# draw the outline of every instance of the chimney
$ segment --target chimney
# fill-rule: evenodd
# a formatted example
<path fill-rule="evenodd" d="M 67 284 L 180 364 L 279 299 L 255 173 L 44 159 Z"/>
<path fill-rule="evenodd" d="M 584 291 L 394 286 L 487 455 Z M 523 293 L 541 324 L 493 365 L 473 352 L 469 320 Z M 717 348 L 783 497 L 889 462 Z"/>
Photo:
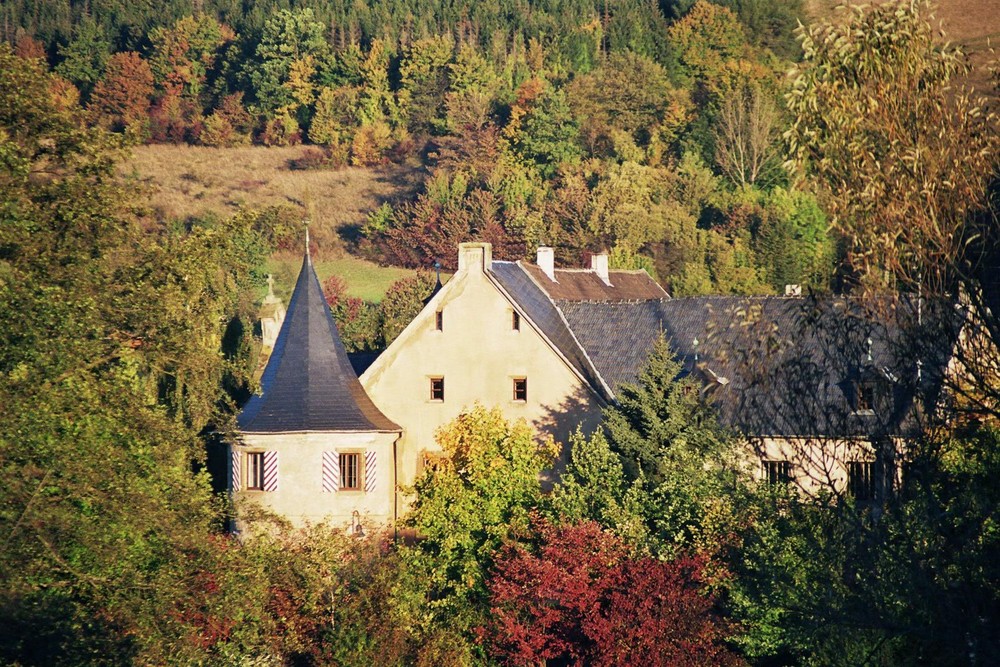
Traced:
<path fill-rule="evenodd" d="M 471 243 L 459 243 L 458 266 L 458 271 L 483 272 L 491 268 L 492 260 L 492 247 L 490 243 Z"/>
<path fill-rule="evenodd" d="M 609 259 L 607 253 L 599 253 L 591 256 L 591 270 L 595 272 L 598 277 L 608 286 L 612 286 L 609 279 Z"/>
<path fill-rule="evenodd" d="M 801 285 L 797 284 L 785 284 L 785 296 L 802 296 L 802 290 Z"/>
<path fill-rule="evenodd" d="M 537 250 L 537 264 L 551 281 L 555 281 L 554 270 L 554 250 L 550 247 L 540 246 Z"/>

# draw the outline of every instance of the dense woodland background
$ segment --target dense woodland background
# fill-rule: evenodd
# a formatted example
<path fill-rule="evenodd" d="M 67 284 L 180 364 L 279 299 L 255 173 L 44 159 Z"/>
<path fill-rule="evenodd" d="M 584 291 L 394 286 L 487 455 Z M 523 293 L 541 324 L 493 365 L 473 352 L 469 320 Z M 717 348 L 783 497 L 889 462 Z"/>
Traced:
<path fill-rule="evenodd" d="M 812 27 L 797 0 L 405 3 L 80 3 L 23 1 L 0 7 L 0 12 L 0 327 L 0 660 L 19 665 L 134 664 L 633 664 L 637 654 L 657 664 L 992 664 L 1000 661 L 999 470 L 996 287 L 997 118 L 967 83 L 996 84 L 991 71 L 942 41 L 924 4 L 904 2 L 830 13 Z M 423 539 L 398 544 L 393 530 L 353 542 L 332 526 L 294 533 L 273 517 L 260 517 L 261 533 L 241 542 L 222 530 L 233 509 L 213 491 L 206 464 L 232 427 L 232 415 L 253 388 L 255 309 L 268 271 L 298 248 L 305 216 L 330 263 L 354 256 L 401 268 L 452 267 L 458 241 L 489 240 L 498 258 L 530 257 L 538 243 L 554 245 L 558 261 L 577 266 L 591 252 L 609 250 L 613 267 L 646 267 L 673 295 L 779 293 L 792 282 L 814 293 L 849 292 L 855 299 L 899 293 L 961 303 L 976 327 L 948 408 L 908 451 L 904 481 L 867 504 L 837 493 L 813 498 L 753 481 L 738 437 L 719 426 L 710 404 L 684 380 L 664 343 L 636 385 L 624 389 L 598 434 L 574 439 L 572 464 L 551 493 L 538 486 L 557 444 L 539 445 L 528 428 L 479 405 L 438 434 L 449 459 L 418 482 L 406 528 Z M 179 211 L 157 203 L 157 173 L 142 173 L 128 151 L 164 151 L 164 141 L 246 156 L 252 143 L 279 148 L 289 179 L 384 179 L 349 216 L 333 217 L 305 189 L 290 201 L 254 200 L 261 179 L 215 175 L 223 204 Z M 351 350 L 380 349 L 409 321 L 434 282 L 424 270 L 360 300 L 335 276 L 323 285 Z M 189 169 L 183 199 L 213 198 Z"/>

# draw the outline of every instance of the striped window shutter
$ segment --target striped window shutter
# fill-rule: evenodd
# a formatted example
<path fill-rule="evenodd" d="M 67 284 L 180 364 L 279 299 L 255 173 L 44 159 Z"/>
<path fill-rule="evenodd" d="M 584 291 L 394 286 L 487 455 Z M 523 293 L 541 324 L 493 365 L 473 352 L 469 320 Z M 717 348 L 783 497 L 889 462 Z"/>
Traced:
<path fill-rule="evenodd" d="M 239 491 L 241 486 L 241 458 L 242 454 L 235 447 L 231 447 L 231 491 Z"/>
<path fill-rule="evenodd" d="M 324 451 L 322 463 L 322 488 L 323 492 L 336 492 L 339 488 L 340 476 L 339 453 L 334 451 Z"/>
<path fill-rule="evenodd" d="M 368 493 L 374 492 L 377 480 L 376 467 L 376 452 L 368 450 L 365 455 L 365 492 Z"/>
<path fill-rule="evenodd" d="M 263 491 L 278 491 L 278 451 L 264 451 L 264 470 Z"/>

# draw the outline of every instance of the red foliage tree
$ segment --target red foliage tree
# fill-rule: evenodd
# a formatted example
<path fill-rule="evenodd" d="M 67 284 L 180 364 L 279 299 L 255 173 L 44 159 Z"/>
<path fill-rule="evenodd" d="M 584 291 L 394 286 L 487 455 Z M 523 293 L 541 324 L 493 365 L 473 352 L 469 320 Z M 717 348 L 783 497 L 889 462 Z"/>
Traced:
<path fill-rule="evenodd" d="M 105 76 L 95 87 L 92 93 L 89 107 L 99 123 L 114 130 L 120 130 L 147 122 L 151 96 L 153 92 L 153 75 L 148 63 L 135 52 L 123 52 L 113 55 L 108 61 Z"/>
<path fill-rule="evenodd" d="M 517 543 L 504 549 L 488 583 L 491 599 L 492 623 L 480 631 L 493 655 L 509 665 L 536 664 L 541 660 L 558 659 L 570 664 L 680 666 L 741 664 L 739 658 L 724 645 L 727 624 L 713 612 L 714 598 L 702 590 L 703 559 L 684 558 L 669 562 L 631 555 L 623 543 L 591 521 L 566 527 L 538 522 L 539 546 L 536 553 Z"/>
<path fill-rule="evenodd" d="M 19 57 L 25 59 L 38 59 L 44 62 L 47 57 L 46 51 L 44 45 L 39 41 L 26 34 L 21 34 L 17 39 L 14 48 L 14 53 Z"/>

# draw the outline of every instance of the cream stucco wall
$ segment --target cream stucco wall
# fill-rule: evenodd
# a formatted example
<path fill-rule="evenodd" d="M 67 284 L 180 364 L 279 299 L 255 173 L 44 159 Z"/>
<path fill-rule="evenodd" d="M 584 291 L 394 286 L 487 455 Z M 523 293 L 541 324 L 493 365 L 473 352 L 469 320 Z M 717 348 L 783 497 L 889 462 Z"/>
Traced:
<path fill-rule="evenodd" d="M 237 506 L 253 503 L 285 517 L 296 527 L 325 522 L 335 525 L 349 525 L 354 511 L 358 511 L 366 529 L 391 523 L 394 519 L 393 504 L 395 482 L 394 469 L 394 444 L 399 434 L 367 432 L 363 433 L 314 433 L 242 434 L 241 443 L 230 445 L 241 457 L 241 471 L 240 490 L 234 494 Z M 376 480 L 373 490 L 324 492 L 322 484 L 322 460 L 324 451 L 360 452 L 362 470 L 366 451 L 376 452 Z M 278 451 L 278 482 L 276 491 L 246 490 L 247 468 L 246 453 L 263 451 Z M 365 477 L 362 472 L 361 487 L 365 488 Z"/>
<path fill-rule="evenodd" d="M 488 407 L 499 406 L 508 419 L 524 419 L 541 433 L 550 433 L 562 444 L 579 423 L 588 431 L 596 427 L 602 406 L 600 400 L 521 313 L 520 331 L 512 329 L 513 304 L 483 270 L 491 262 L 486 244 L 462 244 L 459 270 L 366 372 L 359 378 L 375 404 L 404 430 L 399 449 L 399 482 L 405 486 L 414 483 L 422 451 L 439 451 L 434 432 L 477 401 Z M 445 394 L 444 401 L 431 400 L 431 378 L 444 378 Z M 514 401 L 513 379 L 527 378 L 527 401 Z M 441 312 L 442 330 L 436 330 L 437 312 Z"/>
<path fill-rule="evenodd" d="M 791 476 L 793 482 L 806 497 L 813 497 L 823 492 L 841 494 L 847 492 L 848 478 L 848 463 L 854 461 L 872 462 L 876 459 L 872 443 L 866 439 L 810 438 L 780 438 L 768 437 L 754 440 L 757 461 L 789 461 L 791 465 Z M 901 440 L 893 440 L 891 445 L 898 454 L 903 454 L 904 444 Z M 759 480 L 764 478 L 762 463 L 758 463 L 756 473 Z"/>

